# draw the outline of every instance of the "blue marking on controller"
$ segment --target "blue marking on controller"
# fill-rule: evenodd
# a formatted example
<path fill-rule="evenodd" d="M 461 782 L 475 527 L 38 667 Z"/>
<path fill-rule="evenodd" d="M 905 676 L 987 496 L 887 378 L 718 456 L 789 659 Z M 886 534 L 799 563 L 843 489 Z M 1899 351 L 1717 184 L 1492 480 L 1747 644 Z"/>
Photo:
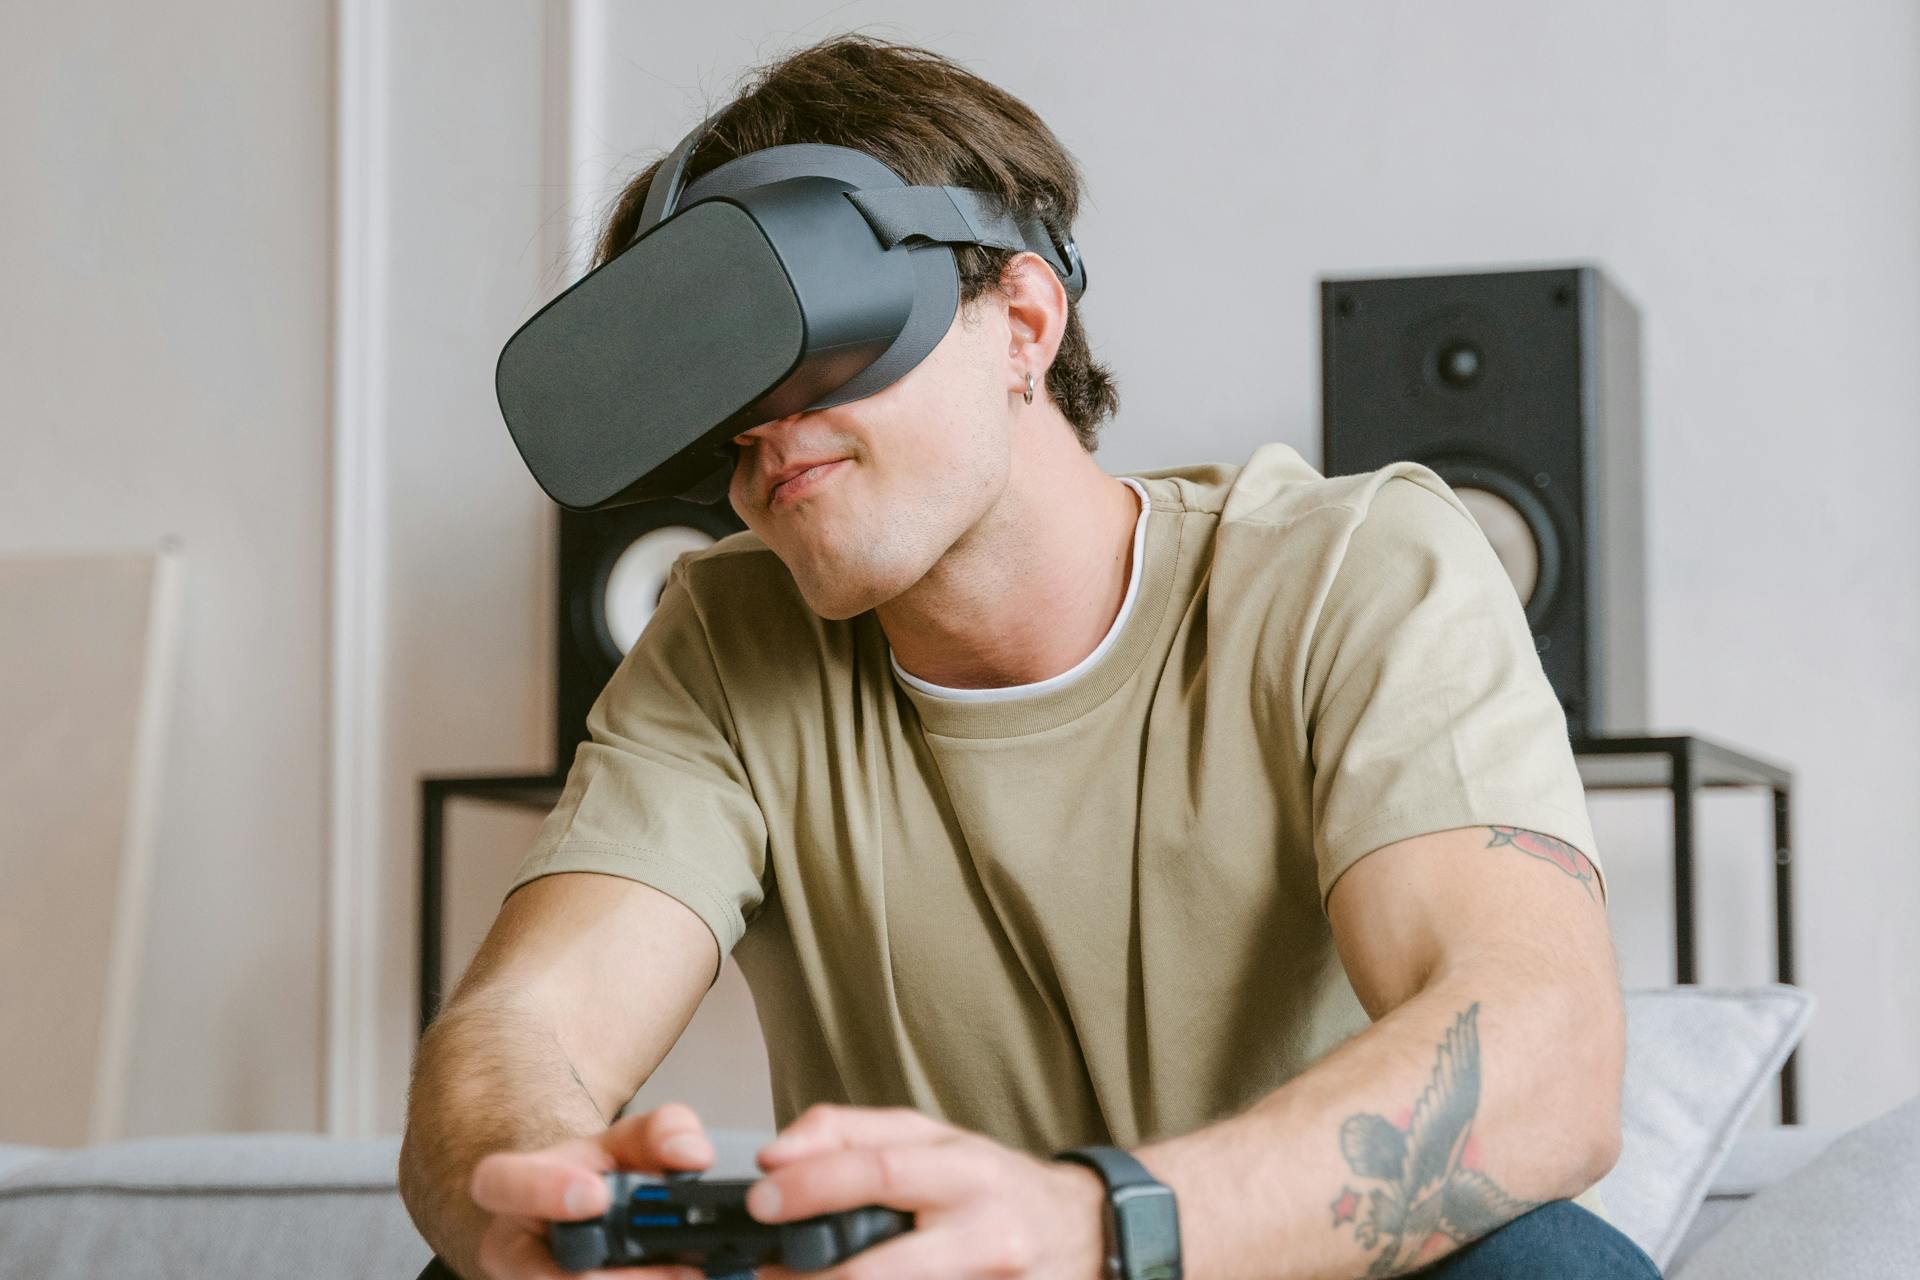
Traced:
<path fill-rule="evenodd" d="M 633 1226 L 664 1226 L 671 1227 L 683 1225 L 682 1219 L 677 1215 L 659 1215 L 637 1214 L 629 1218 L 629 1224 Z"/>
<path fill-rule="evenodd" d="M 671 1189 L 664 1186 L 650 1186 L 644 1185 L 636 1187 L 632 1190 L 630 1198 L 634 1200 L 666 1200 L 671 1198 Z"/>

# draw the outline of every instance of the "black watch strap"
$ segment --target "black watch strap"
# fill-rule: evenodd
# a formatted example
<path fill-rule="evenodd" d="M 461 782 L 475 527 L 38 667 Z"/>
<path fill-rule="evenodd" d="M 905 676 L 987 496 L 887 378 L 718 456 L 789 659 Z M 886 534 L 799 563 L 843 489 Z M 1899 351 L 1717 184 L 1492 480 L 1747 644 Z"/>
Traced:
<path fill-rule="evenodd" d="M 1089 1146 L 1056 1152 L 1053 1159 L 1079 1163 L 1093 1169 L 1106 1185 L 1106 1272 L 1110 1280 L 1181 1280 L 1182 1272 L 1177 1210 L 1173 1190 L 1155 1178 L 1136 1158 L 1116 1146 Z"/>
<path fill-rule="evenodd" d="M 1092 1167 L 1101 1177 L 1110 1192 L 1120 1187 L 1141 1184 L 1160 1185 L 1148 1170 L 1131 1154 L 1119 1148 L 1110 1146 L 1088 1146 L 1061 1151 L 1055 1155 L 1054 1159 L 1072 1161 Z"/>

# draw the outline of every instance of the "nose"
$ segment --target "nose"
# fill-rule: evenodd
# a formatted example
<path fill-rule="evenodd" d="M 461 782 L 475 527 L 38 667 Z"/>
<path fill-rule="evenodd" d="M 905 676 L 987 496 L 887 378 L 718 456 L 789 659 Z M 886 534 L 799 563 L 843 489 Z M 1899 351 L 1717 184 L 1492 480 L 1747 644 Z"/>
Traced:
<path fill-rule="evenodd" d="M 758 425 L 733 437 L 733 444 L 744 445 L 759 436 L 771 434 L 786 425 L 796 421 L 804 415 L 804 411 Z"/>

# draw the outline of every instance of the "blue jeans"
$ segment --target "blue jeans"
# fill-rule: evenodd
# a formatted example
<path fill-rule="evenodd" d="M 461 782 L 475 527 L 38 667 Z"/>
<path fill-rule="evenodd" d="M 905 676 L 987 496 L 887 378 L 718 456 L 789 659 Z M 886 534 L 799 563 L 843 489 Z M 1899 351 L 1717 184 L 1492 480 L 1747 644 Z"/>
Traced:
<path fill-rule="evenodd" d="M 1628 1237 L 1596 1215 L 1567 1199 L 1545 1203 L 1412 1274 L 1426 1280 L 1605 1280 L 1659 1280 L 1660 1272 L 1649 1257 Z"/>
<path fill-rule="evenodd" d="M 1567 1200 L 1548 1202 L 1411 1275 L 1429 1280 L 1660 1280 L 1660 1273 L 1648 1256 L 1624 1234 L 1581 1206 Z M 421 1275 L 420 1280 L 453 1280 L 453 1273 L 436 1258 Z"/>

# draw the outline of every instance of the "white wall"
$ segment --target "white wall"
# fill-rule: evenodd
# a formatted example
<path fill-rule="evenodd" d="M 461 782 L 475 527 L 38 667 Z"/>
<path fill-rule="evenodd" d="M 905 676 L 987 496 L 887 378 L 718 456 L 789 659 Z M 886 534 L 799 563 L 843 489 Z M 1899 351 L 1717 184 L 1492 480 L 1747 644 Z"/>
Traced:
<path fill-rule="evenodd" d="M 1546 6 L 1503 0 L 1437 6 L 1406 2 L 1085 6 L 760 3 L 684 8 L 586 7 L 606 34 L 591 78 L 586 175 L 636 168 L 729 94 L 742 67 L 855 26 L 951 53 L 1031 103 L 1085 166 L 1090 200 L 1077 231 L 1091 270 L 1084 312 L 1091 340 L 1120 376 L 1124 406 L 1098 456 L 1111 471 L 1245 455 L 1273 438 L 1319 457 L 1317 276 L 1597 260 L 1638 303 L 1645 322 L 1652 729 L 1710 736 L 1795 768 L 1800 977 L 1822 1004 L 1801 1059 L 1804 1121 L 1844 1125 L 1880 1111 L 1920 1086 L 1920 862 L 1912 854 L 1920 807 L 1908 778 L 1920 763 L 1920 520 L 1910 493 L 1920 457 L 1920 14 L 1903 0 L 1814 11 L 1782 0 Z M 1725 984 L 1770 980 L 1771 805 L 1765 792 L 1711 794 L 1700 809 L 1701 978 Z M 1671 975 L 1667 810 L 1660 796 L 1595 795 L 1593 812 L 1619 895 L 1614 910 L 1628 983 L 1665 983 Z"/>
<path fill-rule="evenodd" d="M 538 773 L 553 768 L 553 507 L 530 479 L 500 418 L 492 383 L 495 356 L 512 330 L 567 282 L 569 250 L 590 233 L 591 213 L 570 207 L 571 103 L 601 50 L 567 4 L 503 3 L 483 7 L 436 0 L 394 7 L 383 16 L 387 99 L 378 111 L 389 154 L 376 175 L 387 248 L 376 268 L 390 338 L 373 411 L 381 417 L 390 540 L 384 560 L 387 660 L 381 793 L 383 891 L 376 902 L 382 983 L 372 1016 L 379 1030 L 364 1105 L 336 1123 L 343 1129 L 399 1130 L 414 1040 L 419 778 L 424 774 Z M 642 1101 L 665 1092 L 692 1097 L 711 1124 L 770 1124 L 768 1071 L 745 983 L 730 964 L 681 1046 L 650 1082 Z M 448 806 L 446 836 L 446 975 L 449 988 L 486 933 L 510 875 L 544 814 L 466 799 Z"/>
<path fill-rule="evenodd" d="M 148 547 L 177 534 L 185 560 L 180 634 L 136 1022 L 127 1127 L 135 1134 L 316 1125 L 320 1121 L 320 1014 L 329 254 L 329 15 L 326 3 L 190 3 L 164 6 L 7 5 L 0 54 L 0 551 Z"/>
<path fill-rule="evenodd" d="M 343 104 L 382 141 L 353 174 L 375 215 L 366 278 L 381 359 L 363 367 L 374 464 L 379 681 L 368 684 L 376 845 L 355 850 L 375 879 L 355 904 L 372 940 L 371 1054 L 341 1058 L 363 1087 L 342 1127 L 397 1130 L 411 1047 L 418 775 L 539 769 L 550 764 L 550 510 L 515 456 L 490 395 L 499 344 L 560 283 L 608 185 L 672 143 L 748 64 L 859 24 L 952 53 L 1035 105 L 1086 166 L 1089 334 L 1121 376 L 1124 407 L 1099 456 L 1112 470 L 1243 456 L 1273 438 L 1317 457 L 1317 275 L 1598 260 L 1641 305 L 1646 322 L 1653 727 L 1706 733 L 1797 768 L 1802 977 L 1823 1003 L 1803 1058 L 1806 1120 L 1843 1125 L 1885 1108 L 1920 1082 L 1920 860 L 1915 859 L 1917 519 L 1908 492 L 1920 442 L 1920 13 L 1903 0 L 1869 0 L 1816 14 L 1792 3 L 1344 3 L 1106 7 L 750 2 L 677 8 L 585 0 L 365 4 L 381 41 L 364 101 L 336 102 L 330 5 L 190 2 L 185 8 L 12 6 L 0 48 L 0 380 L 7 390 L 0 549 L 128 545 L 179 533 L 188 556 L 185 628 L 131 1109 L 136 1132 L 313 1127 L 320 1123 L 326 864 L 333 116 Z M 1724 983 L 1768 976 L 1764 799 L 1712 796 L 1702 812 L 1703 977 Z M 1656 798 L 1596 798 L 1629 982 L 1663 982 L 1667 973 L 1664 809 Z M 745 993 L 731 977 L 655 1088 L 699 1095 L 720 1121 L 765 1114 L 765 1073 Z M 538 816 L 463 806 L 450 817 L 451 966 L 469 955 Z"/>

